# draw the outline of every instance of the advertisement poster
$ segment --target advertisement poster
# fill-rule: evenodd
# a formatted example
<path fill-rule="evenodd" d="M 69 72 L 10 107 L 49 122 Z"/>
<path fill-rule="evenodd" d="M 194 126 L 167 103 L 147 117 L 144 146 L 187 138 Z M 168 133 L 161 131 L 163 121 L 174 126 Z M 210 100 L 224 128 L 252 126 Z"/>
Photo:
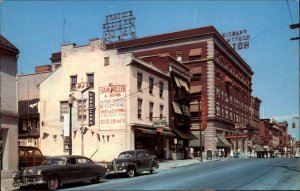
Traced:
<path fill-rule="evenodd" d="M 125 98 L 126 85 L 110 85 L 112 86 L 100 87 L 100 129 L 103 130 L 108 130 L 125 129 L 126 122 L 125 118 L 126 110 L 125 106 L 126 96 Z"/>

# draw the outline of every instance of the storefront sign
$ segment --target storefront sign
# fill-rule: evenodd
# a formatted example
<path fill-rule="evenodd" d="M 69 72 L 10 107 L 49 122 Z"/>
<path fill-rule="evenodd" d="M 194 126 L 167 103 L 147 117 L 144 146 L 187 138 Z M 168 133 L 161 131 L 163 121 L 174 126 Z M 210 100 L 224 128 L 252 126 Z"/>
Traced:
<path fill-rule="evenodd" d="M 240 30 L 231 32 L 222 33 L 222 35 L 227 42 L 232 46 L 234 50 L 238 50 L 247 49 L 249 48 L 249 45 L 250 35 L 248 34 L 246 29 L 242 29 L 244 30 Z"/>
<path fill-rule="evenodd" d="M 100 87 L 100 95 L 99 93 L 100 99 L 100 128 L 101 130 L 106 129 L 104 130 L 117 129 L 125 129 L 125 116 L 126 112 L 125 107 L 125 95 L 126 85 L 110 85 L 112 86 Z"/>
<path fill-rule="evenodd" d="M 88 94 L 89 98 L 88 96 L 89 100 L 88 98 L 88 112 L 89 110 L 88 116 L 88 120 L 89 126 L 95 125 L 95 92 L 89 91 Z"/>

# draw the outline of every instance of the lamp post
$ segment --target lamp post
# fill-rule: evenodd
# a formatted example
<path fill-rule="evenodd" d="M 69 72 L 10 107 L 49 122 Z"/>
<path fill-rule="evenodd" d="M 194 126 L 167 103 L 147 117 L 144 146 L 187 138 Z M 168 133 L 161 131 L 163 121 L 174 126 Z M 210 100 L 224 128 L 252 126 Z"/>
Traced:
<path fill-rule="evenodd" d="M 200 148 L 200 153 L 201 163 L 203 161 L 202 152 L 202 132 L 200 120 L 201 116 L 200 113 L 201 115 L 200 108 L 200 102 L 198 99 L 197 103 L 198 101 L 198 105 L 199 117 L 199 124 L 200 138 L 200 146 L 199 144 Z"/>
<path fill-rule="evenodd" d="M 69 115 L 69 155 L 72 155 L 72 110 L 73 104 L 75 97 L 74 99 L 73 94 L 69 95 L 69 97 L 68 102 L 70 110 Z"/>

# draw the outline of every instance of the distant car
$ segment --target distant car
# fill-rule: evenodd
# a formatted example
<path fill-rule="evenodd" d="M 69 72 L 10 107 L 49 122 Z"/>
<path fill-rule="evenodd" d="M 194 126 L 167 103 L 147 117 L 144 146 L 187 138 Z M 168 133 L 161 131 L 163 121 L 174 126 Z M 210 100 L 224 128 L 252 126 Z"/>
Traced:
<path fill-rule="evenodd" d="M 46 185 L 49 190 L 56 190 L 60 186 L 64 184 L 87 181 L 99 182 L 101 177 L 104 177 L 106 173 L 105 167 L 97 164 L 90 159 L 86 157 L 82 156 L 70 155 L 66 155 L 60 156 L 49 157 L 39 166 L 30 167 L 26 167 L 24 170 L 13 173 L 13 185 L 16 187 L 21 187 L 31 185 Z"/>
<path fill-rule="evenodd" d="M 298 153 L 296 153 L 295 156 L 295 158 L 299 158 L 300 154 Z"/>
<path fill-rule="evenodd" d="M 19 146 L 19 170 L 21 170 L 25 168 L 26 167 L 33 166 L 37 166 L 42 164 L 42 163 L 46 158 L 38 148 L 29 146 Z"/>
<path fill-rule="evenodd" d="M 145 150 L 131 150 L 129 151 L 121 152 L 118 157 L 118 158 L 113 160 L 112 163 L 107 166 L 107 175 L 120 174 L 127 174 L 128 177 L 134 177 L 137 173 L 141 173 L 145 171 L 150 171 L 150 173 L 154 173 L 157 168 L 159 168 L 159 166 L 156 160 L 155 160 L 153 156 L 151 156 L 149 152 Z"/>

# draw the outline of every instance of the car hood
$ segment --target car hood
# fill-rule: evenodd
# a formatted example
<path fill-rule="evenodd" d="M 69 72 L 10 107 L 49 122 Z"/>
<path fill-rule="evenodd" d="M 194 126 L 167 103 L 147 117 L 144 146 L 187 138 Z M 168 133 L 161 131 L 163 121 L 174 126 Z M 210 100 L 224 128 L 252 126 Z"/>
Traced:
<path fill-rule="evenodd" d="M 39 170 L 43 170 L 42 171 L 45 169 L 48 169 L 57 168 L 58 166 L 62 166 L 60 165 L 42 165 L 38 166 L 35 166 L 27 167 L 21 172 L 24 174 L 37 174 L 35 173 Z"/>

